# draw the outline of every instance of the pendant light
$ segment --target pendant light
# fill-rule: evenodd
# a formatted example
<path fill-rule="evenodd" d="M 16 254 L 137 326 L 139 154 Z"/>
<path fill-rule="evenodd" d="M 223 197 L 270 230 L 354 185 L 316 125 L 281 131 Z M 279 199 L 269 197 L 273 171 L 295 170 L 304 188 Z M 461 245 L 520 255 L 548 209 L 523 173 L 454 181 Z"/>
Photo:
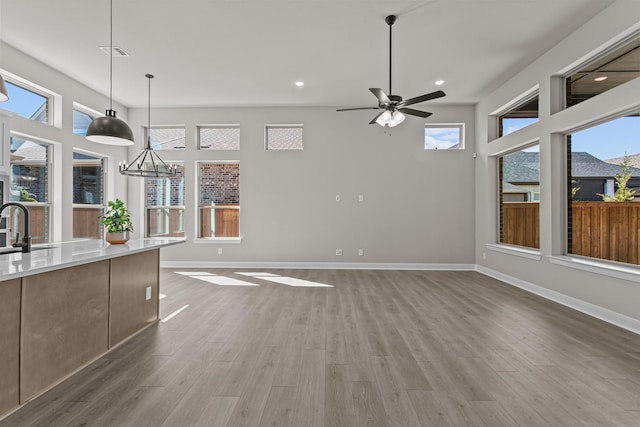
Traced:
<path fill-rule="evenodd" d="M 134 139 L 132 131 L 126 123 L 116 117 L 116 112 L 113 108 L 113 96 L 112 92 L 113 82 L 113 0 L 110 0 L 110 49 L 109 53 L 110 61 L 110 105 L 104 117 L 99 117 L 93 120 L 87 129 L 86 138 L 93 142 L 110 145 L 116 145 L 120 146 L 133 145 Z"/>
<path fill-rule="evenodd" d="M 155 77 L 149 73 L 144 76 L 148 79 L 148 114 L 147 137 L 146 148 L 129 164 L 125 163 L 119 165 L 119 172 L 124 175 L 151 178 L 168 178 L 176 175 L 176 166 L 171 164 L 167 165 L 154 151 L 151 146 L 151 122 L 150 118 L 151 92 L 151 80 Z"/>
<path fill-rule="evenodd" d="M 5 81 L 1 74 L 0 75 L 0 102 L 4 102 L 9 100 L 9 98 L 8 91 L 6 86 Z M 3 43 L 1 39 L 1 28 L 2 24 L 1 19 L 1 0 L 0 2 L 0 45 Z M 0 48 L 1 50 L 1 45 Z"/>

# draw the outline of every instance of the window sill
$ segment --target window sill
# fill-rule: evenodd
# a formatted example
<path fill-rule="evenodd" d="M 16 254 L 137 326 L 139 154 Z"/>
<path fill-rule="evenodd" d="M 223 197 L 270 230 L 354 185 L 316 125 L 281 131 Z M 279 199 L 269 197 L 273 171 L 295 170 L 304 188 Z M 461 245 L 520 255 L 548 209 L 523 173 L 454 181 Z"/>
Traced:
<path fill-rule="evenodd" d="M 238 244 L 242 242 L 242 237 L 232 238 L 234 237 L 225 237 L 217 238 L 213 237 L 211 238 L 196 238 L 191 241 L 195 244 Z"/>
<path fill-rule="evenodd" d="M 552 256 L 548 258 L 550 263 L 589 272 L 636 282 L 640 282 L 640 269 L 636 267 L 628 267 L 623 265 L 611 264 L 605 261 L 598 261 L 591 259 L 586 259 L 568 256 Z"/>
<path fill-rule="evenodd" d="M 491 244 L 487 243 L 485 247 L 489 250 L 503 253 L 516 256 L 539 261 L 541 260 L 541 253 L 537 250 L 522 248 L 523 247 L 512 246 L 501 244 Z"/>

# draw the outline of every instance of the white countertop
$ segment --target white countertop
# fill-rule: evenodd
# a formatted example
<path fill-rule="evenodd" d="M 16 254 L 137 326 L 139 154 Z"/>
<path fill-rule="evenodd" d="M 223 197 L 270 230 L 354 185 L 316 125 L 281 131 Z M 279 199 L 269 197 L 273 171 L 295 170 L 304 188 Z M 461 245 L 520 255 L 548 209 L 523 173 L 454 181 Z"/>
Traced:
<path fill-rule="evenodd" d="M 167 246 L 184 243 L 184 239 L 175 240 L 145 239 L 133 239 L 124 244 L 112 245 L 102 240 L 85 240 L 39 245 L 33 245 L 32 252 L 24 254 L 20 252 L 16 253 L 0 254 L 0 281 L 46 272 L 83 264 L 156 249 Z"/>

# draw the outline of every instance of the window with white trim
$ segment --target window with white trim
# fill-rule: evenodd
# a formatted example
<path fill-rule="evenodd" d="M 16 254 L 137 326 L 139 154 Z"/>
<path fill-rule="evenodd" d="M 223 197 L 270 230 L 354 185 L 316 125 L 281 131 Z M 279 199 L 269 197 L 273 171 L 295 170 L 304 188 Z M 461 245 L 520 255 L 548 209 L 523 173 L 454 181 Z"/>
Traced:
<path fill-rule="evenodd" d="M 236 161 L 198 162 L 198 214 L 199 230 L 198 237 L 203 238 L 240 238 L 240 164 Z"/>
<path fill-rule="evenodd" d="M 498 137 L 502 137 L 532 124 L 538 122 L 539 116 L 538 89 L 516 101 L 505 110 L 498 114 Z"/>
<path fill-rule="evenodd" d="M 150 131 L 151 143 L 151 148 L 155 150 L 164 150 L 185 149 L 186 136 L 184 127 L 174 126 L 152 126 Z M 149 133 L 149 129 L 145 128 L 145 144 Z"/>
<path fill-rule="evenodd" d="M 86 238 L 101 239 L 103 234 L 103 226 L 98 218 L 104 213 L 105 203 L 105 159 L 97 156 L 77 151 L 74 151 L 73 156 L 73 239 L 79 239 Z"/>
<path fill-rule="evenodd" d="M 211 125 L 209 126 L 198 126 L 198 149 L 203 150 L 240 150 L 240 125 Z"/>
<path fill-rule="evenodd" d="M 47 124 L 51 124 L 52 96 L 25 83 L 14 81 L 10 78 L 5 79 L 9 97 L 9 100 L 3 103 L 1 108 L 8 110 L 28 119 Z"/>
<path fill-rule="evenodd" d="M 265 125 L 265 148 L 268 150 L 303 150 L 303 125 Z"/>
<path fill-rule="evenodd" d="M 176 173 L 174 177 L 158 178 L 145 178 L 146 198 L 145 221 L 146 222 L 145 233 L 145 237 L 158 237 L 162 238 L 175 237 L 184 237 L 185 233 L 184 222 L 185 205 L 184 200 L 184 192 L 185 188 L 184 175 L 184 165 L 179 163 L 174 163 Z"/>
<path fill-rule="evenodd" d="M 425 139 L 424 150 L 447 150 L 464 149 L 464 124 L 425 124 Z"/>

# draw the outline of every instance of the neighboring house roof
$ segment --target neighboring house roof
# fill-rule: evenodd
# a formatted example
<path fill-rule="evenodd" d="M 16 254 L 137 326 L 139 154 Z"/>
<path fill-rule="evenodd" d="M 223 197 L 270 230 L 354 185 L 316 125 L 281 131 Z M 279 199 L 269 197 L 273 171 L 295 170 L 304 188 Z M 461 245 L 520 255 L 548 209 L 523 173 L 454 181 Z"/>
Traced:
<path fill-rule="evenodd" d="M 46 148 L 40 144 L 35 143 L 31 141 L 26 140 L 20 144 L 20 145 L 15 151 L 11 153 L 12 160 L 37 161 L 43 162 L 46 161 Z"/>
<path fill-rule="evenodd" d="M 629 161 L 629 165 L 636 168 L 640 168 L 640 153 L 637 154 L 625 156 L 627 157 Z M 605 162 L 614 164 L 618 165 L 622 163 L 624 161 L 625 157 L 616 157 L 618 158 L 614 158 L 605 160 Z"/>
<path fill-rule="evenodd" d="M 508 182 L 517 183 L 539 183 L 539 152 L 519 152 L 508 154 L 503 157 L 503 179 Z M 620 165 L 606 162 L 586 152 L 572 152 L 572 169 L 571 174 L 573 178 L 614 178 L 620 171 Z M 634 177 L 640 177 L 640 168 L 631 168 Z"/>

